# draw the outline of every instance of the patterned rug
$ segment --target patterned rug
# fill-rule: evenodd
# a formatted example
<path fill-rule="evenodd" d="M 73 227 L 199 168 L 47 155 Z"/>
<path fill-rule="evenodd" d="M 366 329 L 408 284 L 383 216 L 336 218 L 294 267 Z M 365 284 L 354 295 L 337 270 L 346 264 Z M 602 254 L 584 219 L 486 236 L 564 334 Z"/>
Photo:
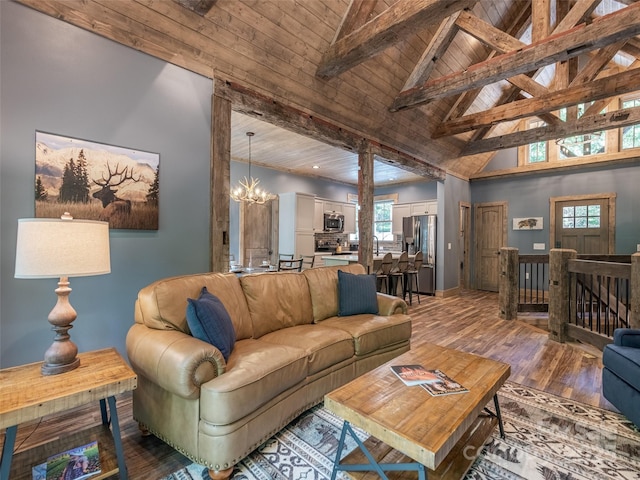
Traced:
<path fill-rule="evenodd" d="M 507 382 L 500 390 L 499 397 L 506 437 L 501 439 L 497 428 L 466 476 L 464 480 L 516 480 L 520 479 L 561 480 L 640 479 L 640 431 L 619 414 L 567 400 L 533 389 Z M 301 415 L 236 466 L 232 476 L 232 480 L 318 480 L 330 478 L 342 424 L 341 420 L 319 405 Z M 206 468 L 195 463 L 166 477 L 162 480 L 195 480 L 208 479 Z M 343 452 L 344 456 L 355 447 L 355 442 L 347 436 L 348 443 Z M 362 441 L 367 437 L 366 433 L 355 429 Z M 348 478 L 345 473 L 339 472 L 338 478 Z"/>

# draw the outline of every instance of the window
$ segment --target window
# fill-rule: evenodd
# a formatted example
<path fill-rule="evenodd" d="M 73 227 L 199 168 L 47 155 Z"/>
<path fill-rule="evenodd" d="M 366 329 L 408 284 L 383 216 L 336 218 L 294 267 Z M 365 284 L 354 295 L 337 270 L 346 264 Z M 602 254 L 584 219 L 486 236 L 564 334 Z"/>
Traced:
<path fill-rule="evenodd" d="M 379 241 L 393 241 L 394 237 L 392 231 L 392 206 L 394 202 L 393 200 L 374 201 L 374 223 L 373 234 L 377 237 Z"/>
<path fill-rule="evenodd" d="M 538 163 L 547 161 L 547 147 L 548 143 L 545 141 L 538 142 L 529 144 L 528 149 L 528 163 Z M 528 128 L 530 129 L 542 127 L 546 125 L 546 123 L 542 121 L 538 120 L 539 121 L 530 121 L 528 124 Z"/>
<path fill-rule="evenodd" d="M 563 207 L 562 220 L 563 228 L 567 229 L 596 228 L 600 228 L 600 204 L 596 205 L 585 205 L 569 206 Z"/>
<path fill-rule="evenodd" d="M 631 126 L 623 127 L 621 130 L 621 149 L 640 148 L 640 125 L 633 125 Z M 624 100 L 621 103 L 621 108 L 631 108 L 640 106 L 640 98 Z"/>
<path fill-rule="evenodd" d="M 559 152 L 559 158 L 564 159 L 599 154 L 605 152 L 605 136 L 603 131 L 563 138 L 557 141 Z M 587 107 L 591 104 L 580 104 L 577 106 L 578 112 L 578 118 L 582 117 Z M 559 111 L 559 116 L 563 121 L 567 121 L 567 109 L 564 108 Z"/>

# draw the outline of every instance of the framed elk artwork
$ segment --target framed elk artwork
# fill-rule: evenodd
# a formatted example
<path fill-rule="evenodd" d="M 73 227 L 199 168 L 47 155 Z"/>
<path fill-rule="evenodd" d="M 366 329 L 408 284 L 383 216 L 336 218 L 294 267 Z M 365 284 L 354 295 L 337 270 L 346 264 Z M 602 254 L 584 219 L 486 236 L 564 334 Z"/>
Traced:
<path fill-rule="evenodd" d="M 36 131 L 35 213 L 36 218 L 58 218 L 67 211 L 75 218 L 108 221 L 112 229 L 157 230 L 159 213 L 159 154 Z"/>

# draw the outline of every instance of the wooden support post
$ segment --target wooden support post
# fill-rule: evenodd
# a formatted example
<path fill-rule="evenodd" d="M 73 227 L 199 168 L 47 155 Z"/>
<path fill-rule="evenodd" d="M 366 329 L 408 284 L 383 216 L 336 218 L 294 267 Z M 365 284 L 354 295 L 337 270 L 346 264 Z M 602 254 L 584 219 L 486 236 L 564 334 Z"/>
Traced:
<path fill-rule="evenodd" d="M 500 250 L 500 267 L 499 290 L 499 317 L 506 320 L 516 320 L 517 316 L 519 297 L 519 251 L 517 248 L 503 247 Z"/>
<path fill-rule="evenodd" d="M 578 253 L 574 250 L 568 249 L 551 249 L 549 255 L 549 338 L 564 344 L 567 338 L 567 324 L 570 320 L 569 316 L 570 294 L 570 282 L 568 268 L 568 261 L 576 258 Z"/>
<path fill-rule="evenodd" d="M 210 193 L 211 236 L 210 271 L 215 272 L 227 272 L 229 268 L 229 228 L 230 222 L 229 218 L 230 198 L 230 149 L 231 127 L 231 102 L 227 99 L 219 96 L 214 93 L 212 97 L 211 138 Z"/>
<path fill-rule="evenodd" d="M 359 167 L 358 176 L 358 202 L 360 208 L 358 218 L 359 244 L 359 263 L 362 264 L 369 273 L 373 273 L 373 211 L 374 189 L 374 178 L 373 174 L 374 164 L 374 155 L 371 147 L 368 142 L 363 145 L 358 154 L 358 163 Z"/>
<path fill-rule="evenodd" d="M 630 291 L 630 314 L 629 319 L 631 329 L 632 328 L 640 329 L 640 253 L 634 253 L 631 257 Z"/>

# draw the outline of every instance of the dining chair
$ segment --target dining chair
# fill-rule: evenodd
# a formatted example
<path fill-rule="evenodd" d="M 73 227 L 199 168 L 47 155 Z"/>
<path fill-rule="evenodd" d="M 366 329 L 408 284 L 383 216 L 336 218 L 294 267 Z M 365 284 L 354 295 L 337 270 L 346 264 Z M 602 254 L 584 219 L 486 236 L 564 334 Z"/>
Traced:
<path fill-rule="evenodd" d="M 384 293 L 389 293 L 389 276 L 392 266 L 392 255 L 389 251 L 389 253 L 385 254 L 383 258 L 381 263 L 380 268 L 376 273 L 377 291 L 382 292 L 382 287 L 384 283 L 386 292 Z"/>
<path fill-rule="evenodd" d="M 301 255 L 302 261 L 302 269 L 304 269 L 313 268 L 315 260 L 315 255 Z"/>
<path fill-rule="evenodd" d="M 279 259 L 278 264 L 278 271 L 296 271 L 300 272 L 302 268 L 302 263 L 303 259 L 301 257 L 297 259 Z"/>
<path fill-rule="evenodd" d="M 419 289 L 419 272 L 422 266 L 423 260 L 423 255 L 421 251 L 420 251 L 415 254 L 413 265 L 405 272 L 406 278 L 405 283 L 405 287 L 409 294 L 409 304 L 412 305 L 412 297 L 414 281 L 415 279 L 416 292 L 419 304 L 420 304 Z M 406 297 L 403 291 L 403 299 Z"/>
<path fill-rule="evenodd" d="M 408 269 L 409 265 L 408 254 L 406 251 L 403 251 L 400 256 L 397 263 L 396 267 L 391 270 L 388 280 L 390 289 L 393 295 L 397 295 L 398 284 L 400 284 L 402 293 L 404 298 L 405 284 L 405 274 Z"/>

